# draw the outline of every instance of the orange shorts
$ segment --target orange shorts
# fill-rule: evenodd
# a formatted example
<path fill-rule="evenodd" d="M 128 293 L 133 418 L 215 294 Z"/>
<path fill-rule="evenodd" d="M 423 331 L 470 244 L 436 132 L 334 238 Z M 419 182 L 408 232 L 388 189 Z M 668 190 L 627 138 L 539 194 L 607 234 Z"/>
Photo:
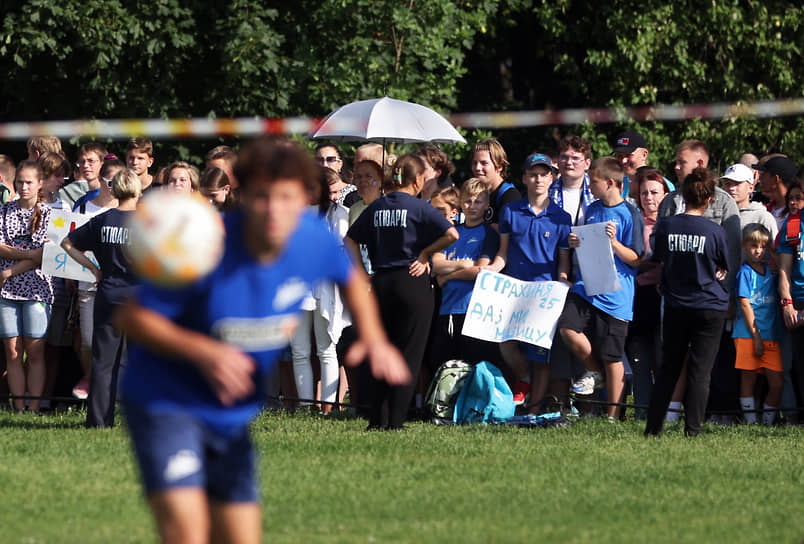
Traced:
<path fill-rule="evenodd" d="M 753 339 L 747 338 L 734 338 L 736 353 L 735 368 L 743 370 L 751 370 L 756 371 L 764 368 L 779 372 L 783 372 L 783 368 L 780 348 L 778 343 L 774 341 L 763 341 L 764 347 L 764 352 L 762 357 L 755 357 Z"/>

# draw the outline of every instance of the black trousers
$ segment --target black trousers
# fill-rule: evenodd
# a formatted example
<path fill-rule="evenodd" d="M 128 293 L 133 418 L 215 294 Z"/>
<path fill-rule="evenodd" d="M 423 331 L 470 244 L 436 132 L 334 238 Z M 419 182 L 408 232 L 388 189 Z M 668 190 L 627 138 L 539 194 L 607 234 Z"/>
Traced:
<path fill-rule="evenodd" d="M 127 289 L 104 289 L 101 284 L 96 295 L 93 320 L 92 360 L 86 427 L 110 427 L 114 425 L 114 415 L 119 377 L 125 355 L 125 337 L 112 323 L 112 316 L 118 305 L 122 303 L 131 291 Z"/>
<path fill-rule="evenodd" d="M 413 395 L 421 366 L 432 319 L 434 300 L 429 278 L 426 274 L 418 277 L 411 277 L 406 267 L 376 271 L 372 279 L 372 286 L 380 307 L 381 320 L 391 343 L 400 350 L 413 377 L 411 382 L 404 386 L 390 386 L 386 383 L 372 378 L 368 397 L 370 405 L 370 426 L 376 428 L 401 428 L 406 418 L 409 405 Z"/>
<path fill-rule="evenodd" d="M 665 417 L 674 388 L 682 370 L 685 357 L 689 351 L 687 370 L 687 389 L 685 403 L 685 435 L 694 436 L 700 433 L 707 403 L 712 369 L 717 355 L 725 320 L 725 312 L 712 310 L 699 310 L 688 308 L 672 308 L 666 306 L 663 324 L 663 360 L 658 372 L 649 405 L 645 434 L 658 434 L 662 429 Z"/>

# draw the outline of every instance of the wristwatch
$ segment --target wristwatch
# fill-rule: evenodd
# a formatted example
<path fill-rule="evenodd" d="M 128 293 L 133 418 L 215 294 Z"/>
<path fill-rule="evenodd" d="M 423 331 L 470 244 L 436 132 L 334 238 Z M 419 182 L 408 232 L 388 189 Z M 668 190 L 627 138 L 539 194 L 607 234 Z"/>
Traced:
<path fill-rule="evenodd" d="M 785 306 L 792 305 L 793 304 L 793 300 L 788 298 L 784 298 L 780 300 L 780 304 L 783 308 Z"/>

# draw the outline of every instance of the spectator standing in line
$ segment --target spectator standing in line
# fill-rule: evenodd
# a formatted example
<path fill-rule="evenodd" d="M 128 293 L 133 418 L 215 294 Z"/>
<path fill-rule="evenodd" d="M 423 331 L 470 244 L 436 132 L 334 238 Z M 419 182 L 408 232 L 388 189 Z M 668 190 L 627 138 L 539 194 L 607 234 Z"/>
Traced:
<path fill-rule="evenodd" d="M 741 263 L 742 234 L 739 210 L 735 201 L 728 193 L 716 185 L 713 194 L 703 216 L 717 224 L 723 226 L 726 232 L 729 263 L 725 286 L 732 299 L 727 312 L 727 319 L 731 320 L 735 317 L 736 305 L 734 298 L 734 277 Z M 737 410 L 738 396 L 738 381 L 734 365 L 733 342 L 731 338 L 731 322 L 724 329 L 722 344 L 715 367 L 715 376 L 711 382 L 713 391 L 709 398 L 712 409 Z M 705 143 L 699 140 L 690 139 L 682 142 L 677 146 L 675 157 L 675 169 L 678 181 L 682 186 L 686 177 L 697 167 L 708 168 L 709 153 Z M 685 202 L 681 189 L 677 189 L 665 198 L 659 208 L 659 222 L 670 216 L 685 213 Z M 667 414 L 668 420 L 676 421 L 679 417 L 687 381 L 683 370 L 669 408 L 674 409 Z M 722 423 L 731 424 L 731 416 L 724 416 Z"/>
<path fill-rule="evenodd" d="M 428 144 L 423 146 L 416 150 L 415 154 L 424 160 L 426 166 L 425 171 L 425 183 L 419 197 L 427 201 L 431 198 L 434 192 L 455 186 L 450 176 L 455 172 L 455 167 L 446 154 L 436 146 Z"/>
<path fill-rule="evenodd" d="M 177 161 L 168 166 L 165 172 L 165 189 L 180 193 L 192 193 L 200 191 L 200 175 L 198 170 L 195 166 L 183 161 Z"/>
<path fill-rule="evenodd" d="M 26 147 L 28 154 L 27 160 L 34 161 L 38 161 L 39 158 L 46 153 L 56 153 L 63 156 L 64 154 L 60 139 L 54 136 L 34 136 L 29 138 L 26 144 Z"/>
<path fill-rule="evenodd" d="M 646 140 L 642 134 L 635 130 L 629 130 L 618 135 L 614 147 L 614 153 L 616 158 L 622 166 L 624 171 L 623 186 L 622 194 L 623 198 L 633 203 L 637 202 L 639 198 L 639 191 L 637 187 L 632 187 L 631 182 L 636 173 L 638 168 L 646 166 L 649 153 Z M 664 179 L 671 191 L 676 188 L 669 180 Z"/>
<path fill-rule="evenodd" d="M 462 208 L 466 221 L 457 227 L 459 239 L 445 249 L 433 255 L 433 271 L 442 290 L 441 303 L 432 334 L 430 369 L 433 375 L 439 366 L 450 359 L 460 359 L 473 362 L 484 360 L 495 362 L 500 359 L 497 344 L 468 337 L 461 333 L 476 277 L 481 268 L 491 263 L 499 248 L 499 234 L 484 221 L 485 213 L 489 206 L 489 193 L 485 183 L 475 177 L 463 182 L 460 192 Z"/>
<path fill-rule="evenodd" d="M 433 294 L 428 273 L 430 259 L 433 254 L 445 248 L 458 239 L 456 228 L 430 205 L 416 197 L 424 183 L 424 161 L 410 153 L 399 158 L 393 166 L 391 178 L 386 181 L 385 194 L 366 209 L 349 229 L 346 240 L 357 259 L 359 255 L 357 244 L 366 244 L 373 267 L 372 288 L 377 297 L 382 321 L 392 343 L 402 352 L 413 380 L 410 384 L 403 386 L 392 386 L 375 379 L 369 392 L 371 409 L 369 429 L 402 429 L 418 378 L 434 308 Z"/>
<path fill-rule="evenodd" d="M 521 199 L 521 194 L 512 183 L 504 181 L 508 171 L 509 162 L 505 150 L 498 140 L 491 138 L 477 142 L 474 148 L 471 162 L 471 166 L 474 176 L 487 184 L 490 192 L 490 206 L 486 213 L 485 221 L 497 229 L 501 210 L 507 204 Z"/>
<path fill-rule="evenodd" d="M 5 203 L 14 199 L 16 195 L 14 188 L 14 184 L 16 168 L 15 164 L 12 158 L 6 155 L 0 155 L 0 203 Z"/>
<path fill-rule="evenodd" d="M 795 399 L 791 398 L 787 385 L 783 394 L 784 404 L 794 400 L 798 409 L 797 413 L 785 413 L 789 423 L 798 423 L 801 419 L 800 407 L 804 404 L 804 325 L 800 313 L 804 307 L 804 239 L 800 216 L 803 191 L 800 185 L 791 185 L 788 192 L 790 212 L 782 224 L 777 247 L 777 254 L 779 270 L 779 296 L 782 309 L 782 323 L 790 333 L 791 347 L 789 356 L 783 346 L 784 367 L 789 364 L 789 375 Z M 770 176 L 764 170 L 761 175 Z"/>
<path fill-rule="evenodd" d="M 606 223 L 605 231 L 610 240 L 617 276 L 621 286 L 620 290 L 590 296 L 586 292 L 582 275 L 580 271 L 567 298 L 558 326 L 563 339 L 575 357 L 581 361 L 586 369 L 585 374 L 571 386 L 579 395 L 590 395 L 605 384 L 609 401 L 613 403 L 621 402 L 624 390 L 624 370 L 623 357 L 629 322 L 633 316 L 634 280 L 637 265 L 644 250 L 642 217 L 637 209 L 622 198 L 622 182 L 624 174 L 622 163 L 611 157 L 603 157 L 593 162 L 590 171 L 590 189 L 598 200 L 587 208 L 586 224 Z M 614 421 L 619 411 L 619 406 L 611 405 L 607 409 L 609 420 Z M 569 245 L 573 248 L 580 247 L 580 238 L 572 232 L 569 236 Z"/>
<path fill-rule="evenodd" d="M 19 198 L 2 206 L 0 240 L 0 333 L 4 347 L 9 391 L 16 397 L 13 402 L 14 410 L 21 411 L 25 408 L 23 396 L 27 391 L 33 398 L 29 402 L 29 410 L 39 412 L 40 400 L 46 380 L 46 369 L 44 357 L 45 341 L 53 299 L 51 277 L 41 272 L 41 249 L 45 242 L 51 209 L 39 201 L 44 176 L 38 163 L 34 161 L 23 161 L 18 165 L 15 175 L 15 181 Z"/>
<path fill-rule="evenodd" d="M 561 281 L 569 284 L 570 255 L 568 238 L 572 222 L 571 216 L 550 200 L 549 189 L 553 182 L 553 176 L 550 158 L 540 153 L 533 153 L 527 157 L 523 165 L 522 181 L 527 190 L 526 197 L 503 208 L 499 222 L 500 248 L 488 269 L 498 272 L 504 270 L 507 275 L 523 281 Z M 506 363 L 520 381 L 513 386 L 514 402 L 520 404 L 524 403 L 526 394 L 530 395 L 531 413 L 538 412 L 549 383 L 549 350 L 541 347 L 514 340 L 500 343 L 500 350 Z M 525 382 L 530 375 L 530 386 Z"/>
<path fill-rule="evenodd" d="M 591 146 L 587 140 L 575 135 L 566 135 L 560 142 L 559 146 L 558 167 L 560 175 L 552 184 L 549 191 L 551 200 L 570 215 L 572 220 L 572 225 L 583 225 L 587 207 L 595 200 L 589 188 L 589 178 L 587 172 L 591 164 Z"/>
<path fill-rule="evenodd" d="M 589 177 L 587 172 L 591 164 L 591 146 L 587 140 L 575 135 L 567 135 L 559 142 L 559 153 L 556 160 L 559 175 L 550 188 L 549 192 L 551 200 L 571 216 L 573 226 L 583 224 L 588 206 L 596 200 L 589 188 Z M 549 393 L 555 395 L 563 405 L 568 405 L 572 376 L 583 373 L 583 366 L 574 358 L 560 335 L 556 333 L 550 353 L 550 378 Z M 574 274 L 577 267 L 577 262 L 572 254 L 569 280 L 574 281 Z"/>
<path fill-rule="evenodd" d="M 140 180 L 143 194 L 150 189 L 153 182 L 153 176 L 147 171 L 154 164 L 153 149 L 153 144 L 151 140 L 146 138 L 136 137 L 129 140 L 127 144 L 127 150 L 125 159 L 127 167 L 131 169 L 136 173 Z"/>
<path fill-rule="evenodd" d="M 111 191 L 111 180 L 120 170 L 124 169 L 124 164 L 120 160 L 109 158 L 98 164 L 94 162 L 96 153 L 101 150 L 94 146 L 80 153 L 83 175 L 91 181 L 91 186 L 97 183 L 97 191 L 92 190 L 79 199 L 74 205 L 73 212 L 92 217 L 117 206 L 118 202 Z M 72 392 L 75 397 L 81 399 L 87 399 L 89 392 L 89 379 L 91 370 L 94 321 L 94 302 L 96 294 L 96 287 L 93 282 L 79 281 L 77 287 L 81 344 L 80 361 L 84 375 L 74 387 Z M 67 285 L 69 293 L 74 282 L 70 281 Z M 94 168 L 99 171 L 96 176 Z"/>
<path fill-rule="evenodd" d="M 70 257 L 93 273 L 96 279 L 96 291 L 93 306 L 92 359 L 88 394 L 87 427 L 113 427 L 119 375 L 125 355 L 125 338 L 112 321 L 113 312 L 131 295 L 136 281 L 125 252 L 129 237 L 126 219 L 135 209 L 141 193 L 140 179 L 134 170 L 122 168 L 112 177 L 110 190 L 117 201 L 117 205 L 93 217 L 87 223 L 69 233 L 60 244 Z M 98 262 L 99 267 L 84 255 L 84 251 L 92 251 Z"/>
<path fill-rule="evenodd" d="M 771 234 L 772 240 L 775 240 L 778 230 L 778 226 L 772 214 L 761 204 L 750 200 L 754 187 L 754 171 L 749 167 L 739 162 L 728 167 L 720 179 L 724 188 L 734 200 L 739 210 L 741 232 L 745 232 L 746 227 L 754 225 L 761 225 Z M 772 245 L 770 251 L 772 252 Z"/>
<path fill-rule="evenodd" d="M 760 172 L 759 179 L 762 194 L 769 199 L 767 206 L 768 211 L 773 214 L 780 229 L 786 213 L 786 196 L 789 189 L 796 181 L 798 169 L 794 162 L 784 155 L 774 155 L 751 166 Z"/>
<path fill-rule="evenodd" d="M 662 430 L 668 406 L 687 358 L 685 428 L 686 436 L 695 436 L 700 433 L 709 394 L 710 377 L 720 343 L 729 302 L 729 294 L 722 282 L 728 266 L 728 249 L 725 230 L 702 216 L 715 195 L 715 178 L 707 168 L 698 167 L 686 177 L 681 188 L 685 204 L 685 212 L 658 222 L 654 231 L 654 251 L 652 259 L 663 264 L 661 289 L 664 300 L 663 337 L 663 357 L 649 405 L 645 435 L 658 435 Z"/>
<path fill-rule="evenodd" d="M 336 145 L 328 143 L 322 143 L 317 146 L 315 150 L 315 161 L 322 166 L 329 168 L 339 174 L 340 180 L 337 184 L 330 186 L 330 191 L 337 191 L 337 196 L 334 200 L 341 205 L 349 208 L 360 199 L 360 197 L 355 186 L 350 183 L 351 179 L 351 174 L 345 166 L 343 156 L 340 149 Z"/>
<path fill-rule="evenodd" d="M 634 301 L 634 317 L 629 326 L 628 335 L 626 342 L 626 352 L 632 371 L 632 381 L 634 401 L 637 405 L 647 406 L 650 400 L 656 371 L 660 365 L 661 339 L 659 332 L 661 325 L 661 297 L 658 291 L 661 269 L 659 264 L 648 259 L 651 255 L 650 239 L 656 224 L 660 204 L 669 192 L 665 179 L 657 169 L 648 166 L 639 168 L 633 180 L 634 184 L 639 187 L 639 206 L 644 224 L 644 253 L 637 272 Z M 638 419 L 646 419 L 647 408 L 637 408 L 634 415 Z"/>
<path fill-rule="evenodd" d="M 205 157 L 205 168 L 216 167 L 225 172 L 235 193 L 239 187 L 239 183 L 235 176 L 234 169 L 237 158 L 237 154 L 230 146 L 221 145 L 215 147 L 209 151 Z"/>
<path fill-rule="evenodd" d="M 768 267 L 769 249 L 773 244 L 773 238 L 766 228 L 758 224 L 750 224 L 744 231 L 743 244 L 744 262 L 737 274 L 736 283 L 739 310 L 733 333 L 736 352 L 735 367 L 740 370 L 740 402 L 746 422 L 755 424 L 758 420 L 754 393 L 758 373 L 763 371 L 769 385 L 762 412 L 762 422 L 766 425 L 772 425 L 778 412 L 784 384 L 782 356 L 779 342 L 778 275 Z"/>

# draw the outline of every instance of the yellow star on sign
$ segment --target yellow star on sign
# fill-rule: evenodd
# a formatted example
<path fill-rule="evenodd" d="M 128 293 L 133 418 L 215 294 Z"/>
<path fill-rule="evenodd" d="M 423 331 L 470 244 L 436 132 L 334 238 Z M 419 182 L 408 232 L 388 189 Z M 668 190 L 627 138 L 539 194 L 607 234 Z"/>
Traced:
<path fill-rule="evenodd" d="M 58 217 L 52 221 L 53 225 L 58 228 L 64 228 L 65 226 L 65 219 L 62 217 Z"/>

